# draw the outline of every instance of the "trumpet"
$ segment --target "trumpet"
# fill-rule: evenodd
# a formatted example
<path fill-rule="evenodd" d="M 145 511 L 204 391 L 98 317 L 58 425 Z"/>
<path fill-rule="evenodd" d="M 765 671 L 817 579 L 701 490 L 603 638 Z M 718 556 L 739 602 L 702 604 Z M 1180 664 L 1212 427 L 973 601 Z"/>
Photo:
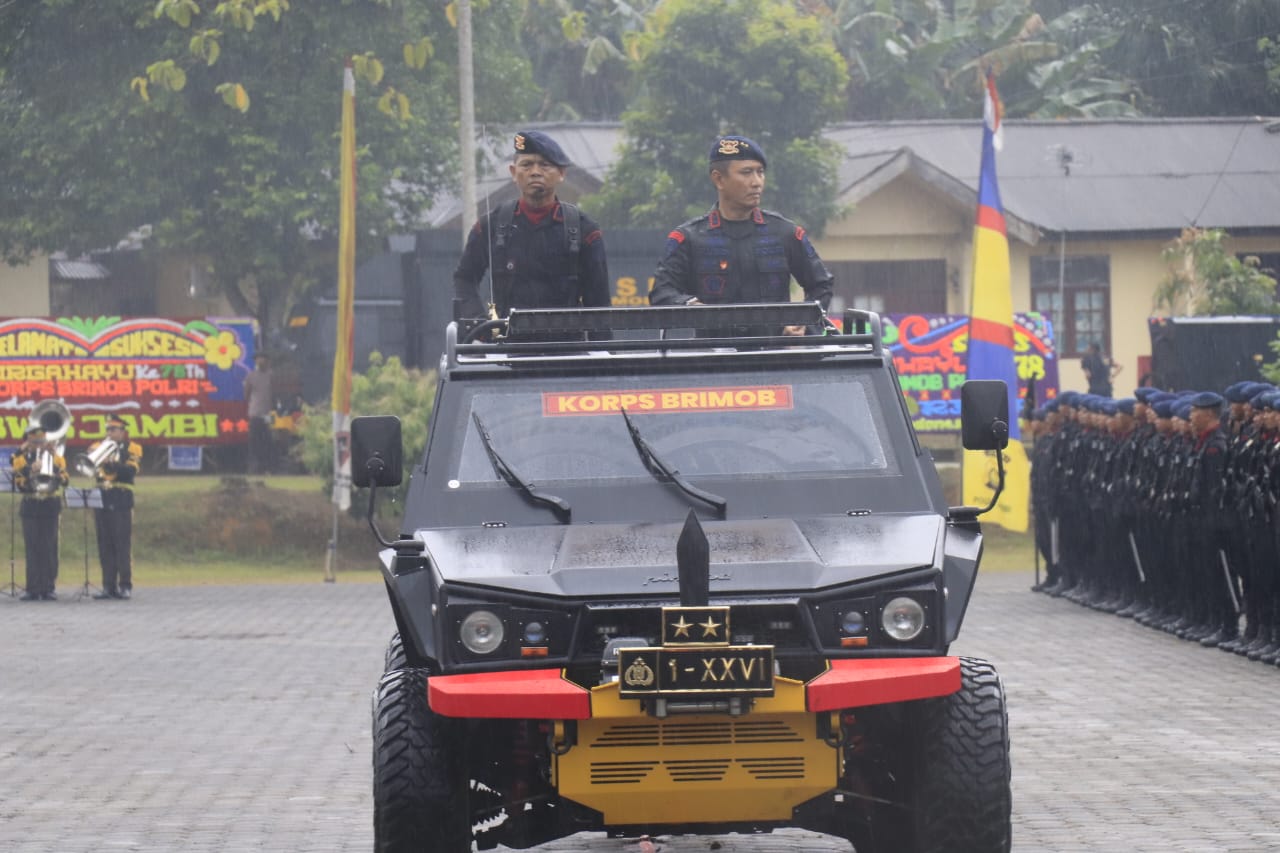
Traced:
<path fill-rule="evenodd" d="M 73 463 L 77 473 L 85 477 L 94 477 L 99 466 L 111 460 L 119 454 L 122 448 L 120 443 L 112 439 L 106 438 L 97 444 L 91 452 L 78 454 Z"/>

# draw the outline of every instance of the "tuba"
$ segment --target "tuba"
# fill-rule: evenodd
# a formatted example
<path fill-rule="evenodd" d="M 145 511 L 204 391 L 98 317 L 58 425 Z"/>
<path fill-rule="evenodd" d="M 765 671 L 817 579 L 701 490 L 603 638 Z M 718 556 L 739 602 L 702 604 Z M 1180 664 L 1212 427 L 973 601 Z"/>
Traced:
<path fill-rule="evenodd" d="M 102 440 L 91 452 L 78 454 L 74 461 L 74 467 L 77 473 L 85 477 L 94 477 L 99 466 L 110 460 L 120 452 L 122 446 L 113 439 L 106 438 Z"/>
<path fill-rule="evenodd" d="M 56 491 L 60 484 L 60 479 L 54 459 L 55 453 L 62 454 L 63 441 L 71 428 L 73 417 L 65 404 L 57 400 L 46 400 L 36 405 L 29 414 L 28 427 L 39 427 L 45 431 L 45 443 L 38 452 L 32 470 L 32 481 L 37 494 L 48 494 Z"/>

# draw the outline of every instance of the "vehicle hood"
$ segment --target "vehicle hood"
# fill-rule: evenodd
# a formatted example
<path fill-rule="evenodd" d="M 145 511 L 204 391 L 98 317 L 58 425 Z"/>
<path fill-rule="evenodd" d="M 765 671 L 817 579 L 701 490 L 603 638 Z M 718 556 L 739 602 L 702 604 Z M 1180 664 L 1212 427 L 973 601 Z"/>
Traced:
<path fill-rule="evenodd" d="M 424 542 L 427 555 L 445 581 L 572 598 L 626 595 L 658 595 L 679 593 L 675 548 L 683 522 L 419 530 L 416 535 Z M 945 520 L 937 514 L 705 521 L 701 522 L 710 546 L 710 590 L 715 593 L 803 591 L 835 586 L 940 563 Z"/>

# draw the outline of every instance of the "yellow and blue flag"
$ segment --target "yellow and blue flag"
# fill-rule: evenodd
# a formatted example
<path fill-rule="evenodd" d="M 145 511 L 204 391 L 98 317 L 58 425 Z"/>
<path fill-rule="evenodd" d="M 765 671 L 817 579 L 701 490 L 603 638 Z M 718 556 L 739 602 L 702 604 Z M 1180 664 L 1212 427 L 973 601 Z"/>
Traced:
<path fill-rule="evenodd" d="M 353 356 L 355 261 L 356 159 L 355 130 L 355 85 L 352 67 L 350 61 L 345 66 L 341 116 L 340 163 L 340 192 L 336 346 L 332 376 L 332 402 L 334 449 L 334 485 L 332 499 L 339 508 L 345 510 L 350 506 L 351 480 L 350 449 L 350 403 Z"/>
<path fill-rule="evenodd" d="M 1020 438 L 1017 370 L 1014 355 L 1014 333 L 1009 250 L 1005 219 L 997 182 L 996 153 L 1003 145 L 1002 110 L 992 72 L 987 72 L 982 152 L 973 247 L 973 299 L 969 325 L 967 379 L 999 379 L 1007 383 L 1009 398 L 1009 444 L 1004 453 L 1006 476 L 1004 493 L 985 520 L 1019 532 L 1028 530 L 1029 466 Z M 995 454 L 965 450 L 963 478 L 964 503 L 986 507 L 998 480 Z"/>

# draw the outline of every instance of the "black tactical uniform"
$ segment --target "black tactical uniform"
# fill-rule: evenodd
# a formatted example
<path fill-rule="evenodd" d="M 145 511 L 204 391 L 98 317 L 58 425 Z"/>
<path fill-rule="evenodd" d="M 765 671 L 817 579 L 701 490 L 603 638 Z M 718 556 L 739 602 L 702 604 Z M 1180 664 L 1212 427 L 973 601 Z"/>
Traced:
<path fill-rule="evenodd" d="M 20 511 L 24 541 L 26 573 L 26 590 L 22 600 L 54 600 L 59 564 L 59 530 L 63 491 L 68 481 L 64 457 L 50 449 L 53 466 L 52 480 L 38 476 L 39 457 L 44 443 L 44 430 L 34 428 L 27 431 L 24 444 L 12 455 L 13 485 L 22 496 Z"/>
<path fill-rule="evenodd" d="M 499 316 L 504 316 L 513 308 L 607 307 L 611 302 L 605 249 L 600 227 L 570 204 L 557 202 L 550 211 L 526 212 L 522 202 L 511 202 L 500 206 L 474 226 L 454 275 L 456 316 L 474 318 L 488 316 L 479 294 L 479 284 L 492 260 L 495 305 Z M 576 235 L 569 234 L 565 220 L 577 217 Z M 571 238 L 579 243 L 575 250 Z"/>
<path fill-rule="evenodd" d="M 120 433 L 120 450 L 97 467 L 96 478 L 102 497 L 103 508 L 95 510 L 95 525 L 100 563 L 102 571 L 103 591 L 94 598 L 130 598 L 132 588 L 131 553 L 132 520 L 134 504 L 133 490 L 142 455 L 142 448 L 138 443 L 129 441 L 124 433 Z M 110 427 L 123 427 L 123 422 L 113 418 L 108 423 Z M 90 448 L 90 453 L 96 448 L 96 444 Z"/>
<path fill-rule="evenodd" d="M 757 208 L 747 221 L 724 220 L 717 209 L 679 226 L 668 235 L 664 257 L 658 265 L 649 301 L 655 305 L 683 304 L 695 298 L 706 304 L 765 302 L 785 302 L 790 300 L 790 280 L 793 276 L 804 290 L 806 300 L 819 302 L 825 310 L 830 301 L 832 276 L 820 259 L 802 228 L 779 214 Z"/>

